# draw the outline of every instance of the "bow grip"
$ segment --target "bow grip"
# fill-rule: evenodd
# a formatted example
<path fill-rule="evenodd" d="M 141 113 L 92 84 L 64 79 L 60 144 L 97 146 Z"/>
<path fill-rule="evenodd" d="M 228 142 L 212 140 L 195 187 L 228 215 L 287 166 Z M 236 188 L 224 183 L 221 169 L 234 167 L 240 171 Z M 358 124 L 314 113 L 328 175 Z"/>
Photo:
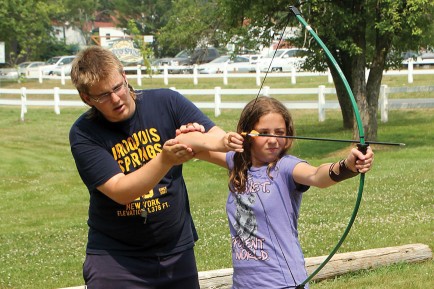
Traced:
<path fill-rule="evenodd" d="M 359 143 L 357 145 L 359 151 L 360 151 L 365 155 L 367 153 L 367 149 L 369 145 L 370 144 L 365 144 L 367 143 L 363 144 Z"/>

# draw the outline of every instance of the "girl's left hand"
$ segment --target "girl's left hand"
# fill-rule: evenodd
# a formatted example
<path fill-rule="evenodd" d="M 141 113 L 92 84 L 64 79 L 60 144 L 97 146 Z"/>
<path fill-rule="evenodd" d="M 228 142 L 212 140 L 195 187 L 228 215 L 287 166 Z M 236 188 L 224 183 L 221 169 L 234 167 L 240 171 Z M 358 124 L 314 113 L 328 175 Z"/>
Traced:
<path fill-rule="evenodd" d="M 372 149 L 368 146 L 366 154 L 364 154 L 356 148 L 353 148 L 348 156 L 345 161 L 346 166 L 351 170 L 355 172 L 357 171 L 360 173 L 364 173 L 368 172 L 371 168 L 373 164 L 374 156 Z"/>

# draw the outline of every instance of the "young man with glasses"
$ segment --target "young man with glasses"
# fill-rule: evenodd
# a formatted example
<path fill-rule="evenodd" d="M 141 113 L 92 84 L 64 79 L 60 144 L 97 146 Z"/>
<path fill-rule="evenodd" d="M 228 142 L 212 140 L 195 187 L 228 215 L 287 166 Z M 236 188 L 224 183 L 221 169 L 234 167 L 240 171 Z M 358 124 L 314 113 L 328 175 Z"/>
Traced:
<path fill-rule="evenodd" d="M 81 98 L 91 109 L 79 117 L 70 129 L 70 140 L 71 150 L 79 173 L 90 194 L 88 225 L 89 229 L 83 273 L 87 288 L 120 289 L 150 288 L 191 289 L 199 288 L 198 276 L 193 249 L 194 244 L 198 237 L 190 212 L 187 192 L 182 173 L 182 163 L 191 159 L 194 155 L 192 148 L 175 140 L 177 129 L 187 130 L 185 124 L 194 123 L 188 130 L 201 130 L 205 133 L 190 134 L 210 150 L 225 151 L 236 147 L 228 148 L 228 139 L 224 131 L 218 127 L 193 104 L 177 92 L 168 89 L 134 90 L 128 83 L 122 64 L 110 51 L 97 46 L 93 46 L 80 52 L 72 64 L 71 79 Z"/>

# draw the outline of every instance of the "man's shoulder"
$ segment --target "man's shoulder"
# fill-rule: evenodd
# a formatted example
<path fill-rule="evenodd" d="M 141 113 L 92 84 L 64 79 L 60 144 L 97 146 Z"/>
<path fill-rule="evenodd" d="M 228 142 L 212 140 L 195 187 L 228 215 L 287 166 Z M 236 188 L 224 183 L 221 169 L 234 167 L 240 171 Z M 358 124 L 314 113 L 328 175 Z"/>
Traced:
<path fill-rule="evenodd" d="M 135 90 L 137 96 L 142 97 L 148 97 L 159 96 L 157 97 L 164 96 L 170 96 L 179 95 L 179 93 L 174 90 L 167 88 L 157 88 L 153 89 L 147 89 Z"/>
<path fill-rule="evenodd" d="M 135 90 L 138 103 L 139 102 L 142 102 L 148 105 L 150 101 L 151 102 L 158 105 L 159 102 L 162 105 L 180 106 L 189 105 L 190 101 L 180 93 L 174 90 L 167 88 L 157 88 L 153 89 Z"/>

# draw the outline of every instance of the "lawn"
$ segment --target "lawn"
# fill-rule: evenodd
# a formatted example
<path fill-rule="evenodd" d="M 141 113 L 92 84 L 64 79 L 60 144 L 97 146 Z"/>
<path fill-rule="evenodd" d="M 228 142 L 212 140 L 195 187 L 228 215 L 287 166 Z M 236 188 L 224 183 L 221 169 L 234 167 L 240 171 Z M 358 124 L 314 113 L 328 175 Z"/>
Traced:
<path fill-rule="evenodd" d="M 55 288 L 82 285 L 81 269 L 86 242 L 88 194 L 78 175 L 69 149 L 68 134 L 72 122 L 83 112 L 83 108 L 62 108 L 60 115 L 56 115 L 51 108 L 30 107 L 23 123 L 19 120 L 20 107 L 0 107 L 0 133 L 2 141 L 0 147 L 0 197 L 0 288 Z M 378 122 L 378 141 L 402 142 L 407 144 L 404 148 L 375 146 L 375 166 L 366 177 L 364 195 L 358 216 L 353 227 L 339 252 L 346 252 L 416 243 L 424 243 L 434 249 L 434 154 L 432 147 L 434 140 L 434 109 L 404 110 L 390 110 L 388 123 Z M 191 161 L 185 165 L 184 172 L 189 192 L 192 212 L 200 237 L 196 245 L 198 267 L 200 271 L 231 267 L 229 235 L 224 208 L 227 192 L 227 174 L 225 170 L 201 161 Z M 353 179 L 327 189 L 310 189 L 303 199 L 299 227 L 301 243 L 306 257 L 327 255 L 345 229 L 356 199 L 358 179 Z M 367 270 L 350 274 L 334 279 L 313 284 L 310 288 L 434 288 L 434 261 L 417 264 L 399 264 L 375 270 Z M 351 138 L 352 133 L 341 129 L 341 112 L 328 110 L 326 122 L 318 123 L 317 111 L 293 110 L 297 135 L 336 138 Z M 337 160 L 344 157 L 349 147 L 345 144 L 298 140 L 290 152 L 316 165 Z M 216 119 L 210 109 L 205 111 L 217 124 L 227 130 L 234 130 L 240 111 L 227 109 Z M 26 86 L 41 87 L 37 83 L 28 81 L 24 83 L 1 83 L 1 88 Z M 405 84 L 405 77 L 385 79 L 390 87 Z M 415 86 L 432 85 L 432 78 L 415 78 Z M 323 80 L 306 80 L 302 87 L 314 87 Z M 143 86 L 164 86 L 155 79 Z M 183 81 L 173 85 L 181 88 L 192 88 Z M 221 86 L 217 81 L 209 80 L 208 87 Z M 60 86 L 58 82 L 43 83 L 47 87 Z"/>

